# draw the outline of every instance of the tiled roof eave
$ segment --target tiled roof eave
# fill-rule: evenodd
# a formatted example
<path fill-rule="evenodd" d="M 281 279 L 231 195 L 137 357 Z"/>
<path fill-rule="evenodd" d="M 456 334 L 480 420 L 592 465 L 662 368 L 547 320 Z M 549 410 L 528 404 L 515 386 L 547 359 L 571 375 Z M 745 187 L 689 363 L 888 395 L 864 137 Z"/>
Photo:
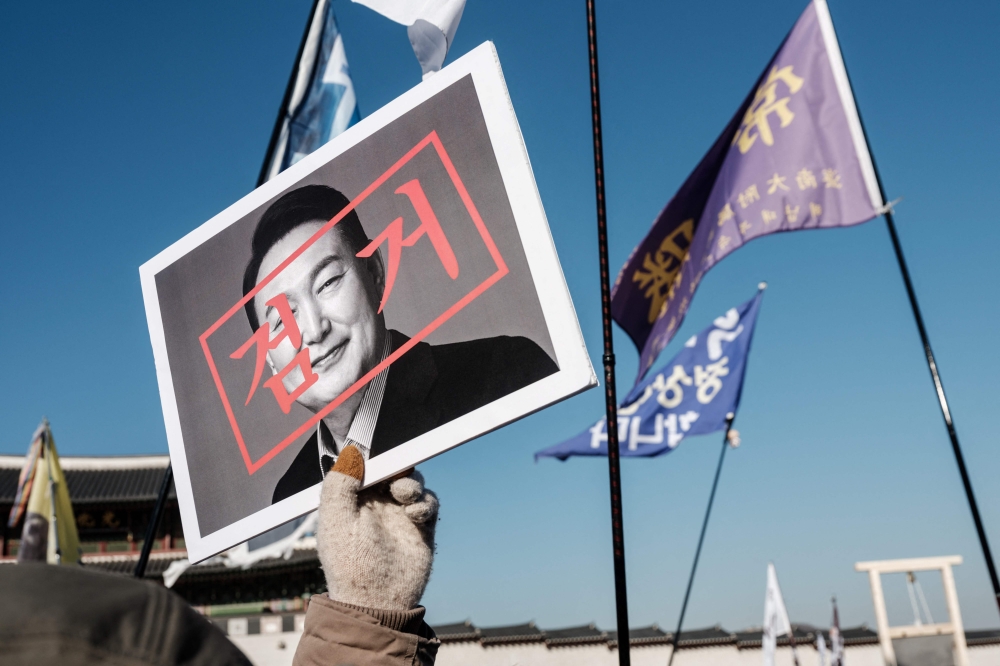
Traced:
<path fill-rule="evenodd" d="M 437 638 L 444 644 L 456 643 L 477 642 L 479 641 L 480 637 L 478 633 L 468 632 L 470 633 L 458 634 L 453 634 L 437 635 Z"/>
<path fill-rule="evenodd" d="M 581 637 L 567 638 L 549 639 L 545 640 L 546 645 L 551 648 L 570 647 L 582 645 L 605 644 L 609 641 L 603 636 L 593 636 L 591 637 Z"/>
<path fill-rule="evenodd" d="M 499 637 L 483 637 L 479 640 L 484 647 L 506 645 L 512 644 L 545 643 L 545 637 L 539 633 L 535 635 L 509 636 Z"/>
<path fill-rule="evenodd" d="M 647 645 L 670 644 L 674 641 L 671 636 L 666 636 L 630 638 L 630 645 Z M 618 638 L 609 638 L 608 641 L 609 645 L 617 646 L 618 642 Z"/>
<path fill-rule="evenodd" d="M 966 641 L 967 645 L 976 647 L 983 646 L 1000 644 L 1000 630 L 980 630 L 974 630 L 966 631 Z"/>
<path fill-rule="evenodd" d="M 734 645 L 736 641 L 733 637 L 710 638 L 693 640 L 681 640 L 678 644 L 678 650 L 687 649 L 719 646 L 728 645 Z"/>

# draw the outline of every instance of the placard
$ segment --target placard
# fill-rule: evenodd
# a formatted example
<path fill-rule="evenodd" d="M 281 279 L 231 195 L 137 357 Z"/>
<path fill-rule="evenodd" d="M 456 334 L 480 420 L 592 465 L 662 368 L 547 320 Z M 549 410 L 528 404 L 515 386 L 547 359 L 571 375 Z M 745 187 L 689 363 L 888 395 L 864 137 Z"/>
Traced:
<path fill-rule="evenodd" d="M 486 42 L 278 175 L 144 264 L 140 272 L 179 504 L 190 560 L 201 560 L 316 508 L 323 476 L 342 448 L 352 442 L 367 455 L 364 485 L 370 485 L 597 383 L 558 259 L 494 47 Z"/>

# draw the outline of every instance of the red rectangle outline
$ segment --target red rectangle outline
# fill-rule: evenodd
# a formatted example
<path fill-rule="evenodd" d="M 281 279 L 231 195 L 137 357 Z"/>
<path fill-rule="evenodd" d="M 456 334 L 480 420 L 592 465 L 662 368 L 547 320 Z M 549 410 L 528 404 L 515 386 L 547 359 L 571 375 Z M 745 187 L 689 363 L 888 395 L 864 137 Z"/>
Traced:
<path fill-rule="evenodd" d="M 248 471 L 252 475 L 354 393 L 374 378 L 383 370 L 474 300 L 509 272 L 507 267 L 449 156 L 435 130 L 419 142 L 277 267 L 199 337 L 212 375 Z M 428 145 L 433 145 L 472 219 L 497 267 L 497 271 L 427 325 L 403 345 L 294 431 L 257 461 L 251 459 L 207 342 L 208 338 L 236 313 L 265 286 L 308 248 Z"/>

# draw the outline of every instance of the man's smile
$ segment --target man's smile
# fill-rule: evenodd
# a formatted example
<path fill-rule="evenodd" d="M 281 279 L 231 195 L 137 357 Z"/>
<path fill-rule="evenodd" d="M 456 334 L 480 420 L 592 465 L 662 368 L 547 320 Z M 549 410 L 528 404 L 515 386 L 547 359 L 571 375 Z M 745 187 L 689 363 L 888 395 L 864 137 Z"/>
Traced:
<path fill-rule="evenodd" d="M 312 361 L 311 365 L 314 370 L 324 370 L 335 364 L 343 355 L 344 350 L 350 338 L 348 338 L 335 345 Z"/>

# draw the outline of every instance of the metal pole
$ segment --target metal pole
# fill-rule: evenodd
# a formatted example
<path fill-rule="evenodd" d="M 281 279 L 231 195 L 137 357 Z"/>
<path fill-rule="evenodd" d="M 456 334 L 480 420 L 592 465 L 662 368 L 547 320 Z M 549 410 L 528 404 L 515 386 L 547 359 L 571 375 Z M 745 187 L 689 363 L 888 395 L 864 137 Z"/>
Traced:
<path fill-rule="evenodd" d="M 308 37 L 313 18 L 319 4 L 319 0 L 314 0 L 311 9 L 286 88 L 275 124 L 273 128 L 263 163 L 259 175 L 256 186 L 259 187 L 268 180 L 268 174 L 273 155 L 277 145 L 294 89 L 300 63 Z"/>
<path fill-rule="evenodd" d="M 59 539 L 57 504 L 57 493 L 56 484 L 52 472 L 52 467 L 54 459 L 52 452 L 51 434 L 46 432 L 43 448 L 44 455 L 47 456 L 47 467 L 49 479 L 50 507 L 50 516 L 52 523 L 52 532 L 55 542 L 55 551 L 59 565 L 62 563 L 61 545 Z"/>
<path fill-rule="evenodd" d="M 1000 582 L 968 474 L 948 403 L 914 289 L 894 222 L 893 210 L 889 207 L 884 214 L 887 226 L 921 341 L 942 414 L 950 440 L 978 536 L 991 581 L 995 600 L 1000 611 Z M 861 113 L 858 107 L 859 122 L 868 148 L 880 194 L 883 202 L 888 201 L 880 174 Z M 848 79 L 850 84 L 850 76 L 848 71 Z"/>
<path fill-rule="evenodd" d="M 727 425 L 714 479 L 699 538 L 681 609 L 677 627 L 673 637 L 671 654 L 667 666 L 672 666 L 678 647 L 680 635 L 701 552 L 702 547 L 714 501 L 714 499 L 726 452 L 729 447 L 729 433 L 735 416 L 731 414 L 727 416 Z"/>
<path fill-rule="evenodd" d="M 971 512 L 991 581 L 996 603 L 1000 610 L 1000 583 L 967 469 L 943 386 L 932 350 L 898 235 L 891 210 L 884 215 L 920 337 L 933 383 Z M 876 166 L 875 171 L 884 202 L 885 196 L 881 179 Z"/>
<path fill-rule="evenodd" d="M 603 342 L 604 352 L 603 357 L 608 445 L 613 554 L 616 600 L 619 665 L 630 666 L 630 645 L 627 600 L 619 451 L 617 425 L 617 404 L 614 369 L 615 363 L 613 345 L 605 196 L 602 137 L 595 10 L 594 0 L 586 0 L 592 117 L 601 296 Z"/>
<path fill-rule="evenodd" d="M 794 666 L 801 666 L 798 658 L 796 649 L 797 645 L 794 635 L 794 625 L 792 625 L 790 631 L 788 635 L 790 644 L 792 651 L 793 662 Z"/>
<path fill-rule="evenodd" d="M 134 572 L 136 578 L 143 578 L 149 557 L 162 515 L 168 493 L 172 483 L 172 466 L 169 462 L 164 474 L 159 493 L 147 530 L 141 553 Z"/>

